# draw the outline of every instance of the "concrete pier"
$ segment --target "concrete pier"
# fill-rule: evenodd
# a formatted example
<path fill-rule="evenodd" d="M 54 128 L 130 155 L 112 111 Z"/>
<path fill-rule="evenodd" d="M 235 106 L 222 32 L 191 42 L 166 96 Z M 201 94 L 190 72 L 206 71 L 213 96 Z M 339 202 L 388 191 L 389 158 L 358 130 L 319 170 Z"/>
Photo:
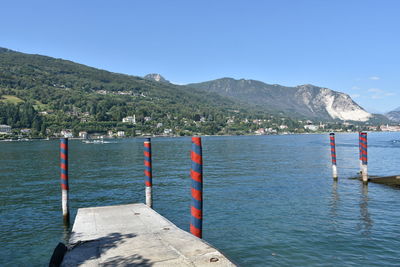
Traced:
<path fill-rule="evenodd" d="M 220 252 L 204 241 L 180 229 L 165 218 L 144 204 L 131 204 L 125 205 L 88 208 L 79 208 L 73 227 L 69 245 L 70 249 L 65 255 L 61 266 L 236 266 Z"/>

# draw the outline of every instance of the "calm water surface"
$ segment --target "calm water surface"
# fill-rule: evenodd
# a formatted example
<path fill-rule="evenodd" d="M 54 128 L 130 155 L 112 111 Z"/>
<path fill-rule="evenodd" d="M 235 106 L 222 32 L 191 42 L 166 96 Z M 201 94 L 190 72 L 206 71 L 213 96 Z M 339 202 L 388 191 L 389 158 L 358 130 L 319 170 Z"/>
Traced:
<path fill-rule="evenodd" d="M 328 135 L 247 136 L 237 137 L 203 137 L 204 171 L 204 238 L 242 266 L 400 266 L 400 190 L 382 185 L 371 184 L 365 189 L 359 181 L 346 179 L 355 175 L 359 168 L 357 134 L 338 134 L 336 138 L 339 176 L 339 183 L 334 183 L 331 177 L 329 143 Z M 63 228 L 61 212 L 59 176 L 59 158 L 58 141 L 33 141 L 27 142 L 0 143 L 0 266 L 46 266 L 53 250 L 57 243 L 64 240 L 67 231 Z M 70 189 L 72 219 L 78 208 L 85 207 L 144 202 L 143 151 L 143 139 L 126 139 L 103 145 L 84 144 L 79 141 L 70 141 Z M 190 197 L 189 154 L 191 145 L 190 138 L 154 138 L 152 142 L 153 150 L 153 173 L 154 209 L 183 229 L 188 231 Z M 400 175 L 400 133 L 370 133 L 369 137 L 369 172 L 373 175 Z"/>

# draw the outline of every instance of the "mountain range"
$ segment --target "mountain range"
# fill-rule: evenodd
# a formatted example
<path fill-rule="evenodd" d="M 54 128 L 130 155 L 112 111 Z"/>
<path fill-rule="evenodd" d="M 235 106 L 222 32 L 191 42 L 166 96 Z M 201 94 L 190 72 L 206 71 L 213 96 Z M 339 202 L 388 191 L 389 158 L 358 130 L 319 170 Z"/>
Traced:
<path fill-rule="evenodd" d="M 390 120 L 396 122 L 400 122 L 400 107 L 396 109 L 385 114 L 386 117 Z"/>
<path fill-rule="evenodd" d="M 215 80 L 201 83 L 189 84 L 187 86 L 222 95 L 243 103 L 259 106 L 269 112 L 280 112 L 289 116 L 302 118 L 329 120 L 336 119 L 343 120 L 360 121 L 365 122 L 374 116 L 366 111 L 356 103 L 346 94 L 334 91 L 329 89 L 308 84 L 294 87 L 288 87 L 276 84 L 268 84 L 254 80 L 247 80 L 243 79 L 237 80 L 230 78 L 223 78 Z"/>
<path fill-rule="evenodd" d="M 97 69 L 69 61 L 40 55 L 34 55 L 17 52 L 4 48 L 0 48 L 0 97 L 9 95 L 18 97 L 22 101 L 32 100 L 36 103 L 35 108 L 42 112 L 44 109 L 61 110 L 69 114 L 84 112 L 90 113 L 95 121 L 107 121 L 111 120 L 120 121 L 121 117 L 136 114 L 139 119 L 147 117 L 151 114 L 160 118 L 180 115 L 184 119 L 195 115 L 210 118 L 233 116 L 239 117 L 238 112 L 244 117 L 264 116 L 268 114 L 278 114 L 288 118 L 333 121 L 357 121 L 362 122 L 383 118 L 369 113 L 352 100 L 350 96 L 330 89 L 307 84 L 294 87 L 290 87 L 253 80 L 225 78 L 209 81 L 184 85 L 176 85 L 171 83 L 159 74 L 150 74 L 143 77 L 114 73 Z"/>
<path fill-rule="evenodd" d="M 186 87 L 199 89 L 208 92 L 216 93 L 240 103 L 253 106 L 270 113 L 277 113 L 296 118 L 301 118 L 325 120 L 357 121 L 364 122 L 373 119 L 385 119 L 381 116 L 372 114 L 366 111 L 349 97 L 349 95 L 329 89 L 308 84 L 294 87 L 289 87 L 276 84 L 269 84 L 259 81 L 242 79 L 238 80 L 231 78 L 222 78 L 214 80 L 198 83 L 187 84 Z M 160 75 L 151 74 L 144 77 L 148 79 L 165 82 L 167 80 Z"/>

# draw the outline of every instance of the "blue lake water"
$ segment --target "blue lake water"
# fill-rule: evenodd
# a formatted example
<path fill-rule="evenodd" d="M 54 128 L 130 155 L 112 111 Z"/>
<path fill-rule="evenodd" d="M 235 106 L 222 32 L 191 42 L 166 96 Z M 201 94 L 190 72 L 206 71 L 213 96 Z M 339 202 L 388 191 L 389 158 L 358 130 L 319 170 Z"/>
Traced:
<path fill-rule="evenodd" d="M 400 252 L 400 189 L 370 183 L 366 189 L 359 181 L 347 179 L 359 171 L 358 150 L 358 134 L 336 134 L 339 181 L 335 183 L 331 176 L 329 136 L 321 135 L 253 136 L 223 137 L 203 137 L 204 179 L 204 215 L 203 238 L 242 266 L 399 266 Z M 0 266 L 46 266 L 55 246 L 64 240 L 66 233 L 62 223 L 59 175 L 59 141 L 0 142 Z M 100 206 L 144 202 L 143 139 L 125 139 L 106 144 L 84 144 L 80 141 L 70 141 L 70 192 L 72 221 L 79 207 Z M 154 209 L 185 230 L 189 230 L 190 212 L 190 138 L 152 138 Z M 370 133 L 368 137 L 369 149 L 369 174 L 374 175 L 400 175 L 400 133 Z"/>

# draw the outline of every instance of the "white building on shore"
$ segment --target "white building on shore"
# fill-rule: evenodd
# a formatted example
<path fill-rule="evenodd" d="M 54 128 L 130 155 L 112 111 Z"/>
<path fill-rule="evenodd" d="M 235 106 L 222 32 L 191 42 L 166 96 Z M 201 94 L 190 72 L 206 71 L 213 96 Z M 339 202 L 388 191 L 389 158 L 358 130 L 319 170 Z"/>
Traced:
<path fill-rule="evenodd" d="M 79 138 L 84 139 L 88 139 L 88 133 L 85 131 L 80 131 L 79 134 Z"/>
<path fill-rule="evenodd" d="M 381 125 L 380 127 L 381 131 L 390 132 L 399 132 L 400 130 L 400 125 L 392 126 L 394 125 L 390 125 L 386 124 L 388 125 Z"/>
<path fill-rule="evenodd" d="M 310 125 L 304 125 L 304 128 L 309 130 L 312 131 L 316 131 L 320 128 L 316 125 L 308 124 Z"/>
<path fill-rule="evenodd" d="M 65 138 L 73 138 L 73 134 L 71 130 L 63 130 L 60 132 L 61 136 L 63 136 Z"/>
<path fill-rule="evenodd" d="M 122 122 L 127 123 L 136 124 L 136 119 L 134 114 L 133 116 L 129 116 L 122 119 Z"/>
<path fill-rule="evenodd" d="M 7 125 L 0 125 L 0 134 L 10 134 L 11 132 L 12 127 Z"/>

